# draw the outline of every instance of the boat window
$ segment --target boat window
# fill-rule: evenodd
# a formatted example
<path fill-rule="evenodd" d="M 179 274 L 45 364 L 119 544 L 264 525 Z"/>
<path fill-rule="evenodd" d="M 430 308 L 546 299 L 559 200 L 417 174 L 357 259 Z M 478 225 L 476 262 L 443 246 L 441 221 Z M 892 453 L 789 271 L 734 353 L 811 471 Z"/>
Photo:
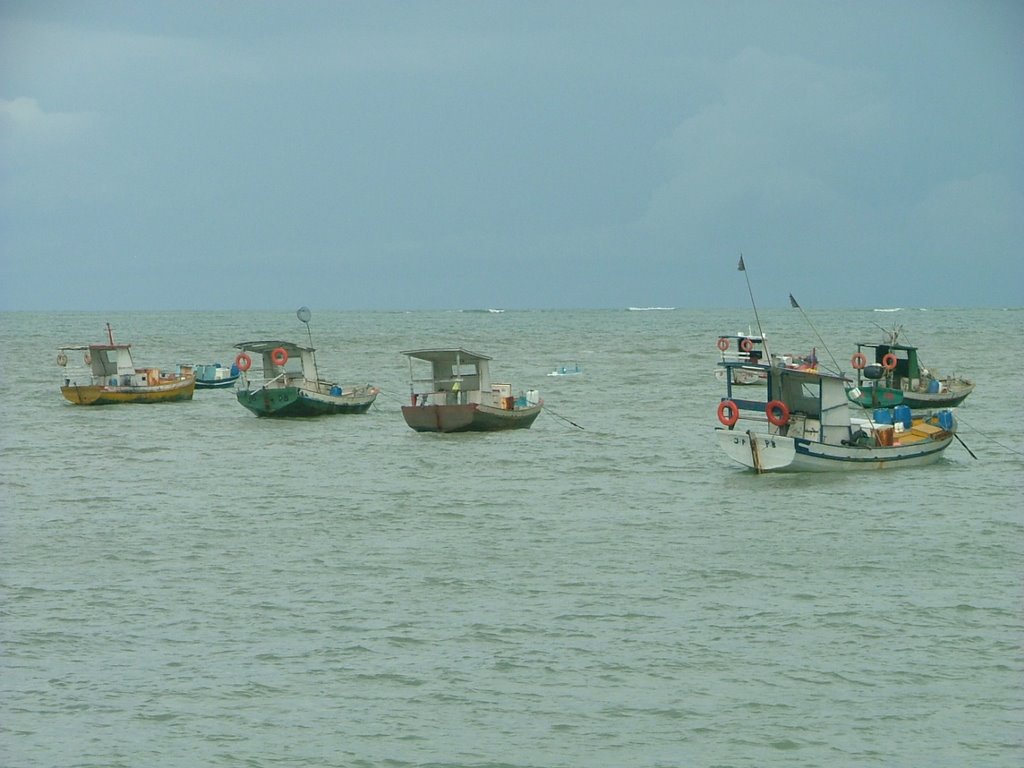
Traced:
<path fill-rule="evenodd" d="M 460 365 L 456 364 L 452 364 L 452 377 L 475 375 L 477 372 L 475 363 L 465 363 Z"/>

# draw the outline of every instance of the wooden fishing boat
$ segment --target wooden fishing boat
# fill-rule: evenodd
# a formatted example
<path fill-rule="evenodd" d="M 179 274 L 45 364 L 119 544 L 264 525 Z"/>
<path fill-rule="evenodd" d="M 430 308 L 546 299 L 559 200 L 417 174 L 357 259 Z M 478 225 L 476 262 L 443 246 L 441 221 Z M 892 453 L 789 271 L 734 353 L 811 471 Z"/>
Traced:
<path fill-rule="evenodd" d="M 107 323 L 108 344 L 64 346 L 59 349 L 56 362 L 65 370 L 61 392 L 65 399 L 77 405 L 102 405 L 136 403 L 156 403 L 192 400 L 196 379 L 190 367 L 186 366 L 174 374 L 164 373 L 157 368 L 137 368 L 133 361 L 130 344 L 118 344 L 114 342 L 111 326 Z M 77 370 L 67 370 L 69 362 L 79 355 L 85 367 Z"/>
<path fill-rule="evenodd" d="M 975 388 L 974 382 L 958 376 L 941 377 L 921 365 L 917 346 L 898 343 L 899 328 L 889 331 L 886 343 L 858 343 L 856 351 L 850 361 L 857 374 L 856 384 L 848 389 L 850 400 L 866 408 L 906 405 L 913 411 L 930 411 L 959 406 Z"/>
<path fill-rule="evenodd" d="M 863 417 L 854 416 L 846 392 L 849 380 L 842 376 L 820 370 L 804 370 L 777 365 L 764 365 L 767 382 L 765 399 L 748 399 L 734 394 L 733 370 L 744 366 L 736 362 L 722 362 L 726 375 L 726 395 L 718 404 L 718 417 L 723 426 L 716 429 L 717 442 L 730 459 L 759 473 L 773 471 L 796 472 L 844 471 L 919 466 L 936 462 L 956 436 L 956 422 L 952 411 L 944 410 L 925 418 L 912 418 L 908 412 L 898 418 L 895 409 L 881 409 Z"/>
<path fill-rule="evenodd" d="M 240 374 L 237 365 L 232 364 L 229 368 L 218 363 L 212 364 L 200 364 L 193 366 L 196 379 L 196 389 L 217 389 L 230 388 L 238 381 Z"/>
<path fill-rule="evenodd" d="M 380 390 L 373 386 L 345 386 L 319 377 L 313 348 L 281 340 L 246 341 L 235 345 L 240 351 L 234 361 L 241 373 L 240 383 L 236 393 L 238 402 L 257 416 L 266 417 L 301 417 L 342 414 L 361 414 L 369 410 Z"/>
<path fill-rule="evenodd" d="M 261 417 L 302 417 L 344 414 L 363 414 L 370 408 L 380 391 L 374 386 L 345 386 L 320 378 L 309 326 L 311 315 L 309 308 L 302 306 L 295 312 L 299 320 L 307 326 L 308 347 L 289 342 L 272 340 L 243 342 L 234 346 L 240 350 L 233 363 L 241 373 L 241 381 L 236 393 L 238 402 L 252 412 Z M 261 363 L 260 368 L 253 368 L 253 354 Z"/>
<path fill-rule="evenodd" d="M 402 352 L 409 358 L 411 404 L 401 408 L 407 425 L 418 432 L 446 432 L 493 431 L 529 428 L 541 412 L 543 402 L 534 388 L 514 397 L 511 385 L 491 382 L 489 364 L 492 358 L 460 348 L 448 349 L 425 349 Z"/>

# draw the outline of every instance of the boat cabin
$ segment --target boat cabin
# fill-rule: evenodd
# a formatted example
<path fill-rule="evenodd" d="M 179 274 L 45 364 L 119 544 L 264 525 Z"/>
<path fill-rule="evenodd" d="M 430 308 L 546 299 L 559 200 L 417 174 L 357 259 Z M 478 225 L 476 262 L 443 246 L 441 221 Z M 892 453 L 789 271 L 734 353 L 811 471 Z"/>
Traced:
<path fill-rule="evenodd" d="M 414 405 L 449 405 L 461 403 L 501 404 L 500 398 L 511 397 L 511 384 L 492 384 L 490 379 L 489 364 L 491 357 L 460 348 L 450 349 L 425 349 L 402 352 L 409 358 L 410 372 L 410 391 Z"/>
<path fill-rule="evenodd" d="M 738 362 L 720 363 L 728 370 L 726 399 L 734 402 L 741 412 L 756 412 L 746 418 L 768 418 L 771 432 L 835 445 L 851 438 L 851 417 L 846 390 L 848 379 L 815 369 L 809 370 L 779 366 L 761 366 L 769 373 L 765 399 L 746 399 L 737 395 L 733 388 L 733 369 L 742 367 Z M 768 404 L 777 401 L 785 405 L 785 416 L 776 413 L 777 424 L 767 412 Z"/>
<path fill-rule="evenodd" d="M 151 383 L 153 375 L 149 369 L 135 369 L 129 344 L 95 344 L 87 345 L 62 347 L 57 361 L 63 366 L 68 359 L 67 352 L 82 352 L 82 362 L 88 366 L 93 383 L 108 386 L 144 386 Z"/>
<path fill-rule="evenodd" d="M 276 340 L 241 342 L 234 347 L 242 351 L 234 363 L 244 372 L 250 367 L 256 368 L 257 361 L 250 359 L 249 366 L 243 369 L 244 361 L 240 361 L 242 354 L 259 356 L 264 378 L 268 380 L 282 376 L 288 379 L 303 377 L 312 381 L 316 380 L 315 350 L 310 347 L 305 347 L 291 342 Z"/>
<path fill-rule="evenodd" d="M 893 343 L 857 343 L 857 354 L 864 355 L 865 367 L 858 371 L 858 386 L 861 386 L 864 378 L 877 380 L 884 374 L 892 388 L 899 389 L 914 389 L 919 385 L 922 377 L 922 369 L 919 362 L 917 347 Z M 891 367 L 885 366 L 888 361 Z"/>

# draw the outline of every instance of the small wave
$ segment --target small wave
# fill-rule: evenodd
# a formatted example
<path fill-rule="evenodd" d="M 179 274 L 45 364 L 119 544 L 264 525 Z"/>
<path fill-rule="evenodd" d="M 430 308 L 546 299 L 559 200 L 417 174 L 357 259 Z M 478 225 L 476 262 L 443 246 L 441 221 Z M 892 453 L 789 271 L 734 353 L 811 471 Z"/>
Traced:
<path fill-rule="evenodd" d="M 902 311 L 903 308 L 899 307 L 894 308 L 874 308 L 873 311 L 878 312 L 895 312 Z"/>
<path fill-rule="evenodd" d="M 672 311 L 676 309 L 675 307 L 663 307 L 659 306 L 643 307 L 634 307 L 630 306 L 632 307 L 628 307 L 628 311 Z"/>

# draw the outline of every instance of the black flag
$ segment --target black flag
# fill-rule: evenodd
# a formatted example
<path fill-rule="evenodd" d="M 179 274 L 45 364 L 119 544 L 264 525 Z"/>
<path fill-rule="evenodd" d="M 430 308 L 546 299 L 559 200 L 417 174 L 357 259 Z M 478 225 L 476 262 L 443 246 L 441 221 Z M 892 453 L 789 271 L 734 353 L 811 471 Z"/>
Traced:
<path fill-rule="evenodd" d="M 745 271 L 745 266 L 744 261 L 742 256 L 741 254 L 739 261 L 738 267 L 738 271 Z"/>
<path fill-rule="evenodd" d="M 796 300 L 790 292 L 789 297 L 792 308 L 800 308 L 800 307 Z"/>

